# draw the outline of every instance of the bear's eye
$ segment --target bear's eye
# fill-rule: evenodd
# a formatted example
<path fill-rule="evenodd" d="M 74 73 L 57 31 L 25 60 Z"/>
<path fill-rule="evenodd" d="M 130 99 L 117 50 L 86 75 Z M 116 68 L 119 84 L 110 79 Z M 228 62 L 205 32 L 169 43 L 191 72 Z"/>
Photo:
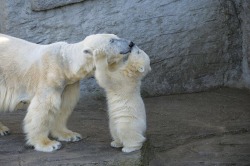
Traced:
<path fill-rule="evenodd" d="M 114 43 L 114 39 L 110 39 L 110 43 Z"/>

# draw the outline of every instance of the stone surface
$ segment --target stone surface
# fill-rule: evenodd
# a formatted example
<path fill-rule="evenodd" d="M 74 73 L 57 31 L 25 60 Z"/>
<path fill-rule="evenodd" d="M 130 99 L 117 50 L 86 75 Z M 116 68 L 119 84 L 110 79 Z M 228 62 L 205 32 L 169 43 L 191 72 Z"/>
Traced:
<path fill-rule="evenodd" d="M 172 95 L 164 97 L 147 98 L 145 101 L 148 114 L 148 130 L 149 140 L 151 147 L 151 160 L 149 163 L 150 166 L 179 166 L 214 165 L 250 165 L 250 120 L 250 91 L 246 90 L 228 89 L 219 89 L 219 90 L 194 94 L 176 95 Z"/>
<path fill-rule="evenodd" d="M 58 1 L 44 0 L 40 1 L 34 0 L 2 0 L 0 7 L 0 32 L 22 38 L 35 43 L 45 44 L 60 41 L 77 42 L 81 40 L 86 36 L 95 33 L 114 33 L 121 37 L 133 40 L 135 43 L 149 54 L 152 62 L 152 71 L 144 81 L 142 87 L 143 96 L 157 96 L 167 94 L 202 91 L 208 89 L 220 86 L 227 85 L 234 86 L 242 75 L 241 63 L 242 61 L 242 56 L 240 32 L 240 23 L 238 17 L 238 3 L 230 0 L 223 0 L 219 1 L 215 0 L 159 0 L 155 1 L 147 0 L 136 0 L 132 1 L 120 0 L 119 1 L 111 0 L 102 1 L 98 0 L 87 0 L 83 2 L 66 5 L 69 2 L 77 2 L 81 0 L 68 0 Z M 103 95 L 102 91 L 96 84 L 95 79 L 90 79 L 82 82 L 82 96 L 95 95 Z M 36 12 L 32 10 L 34 2 L 42 7 L 49 8 L 55 6 L 63 6 L 50 10 Z"/>
<path fill-rule="evenodd" d="M 112 149 L 109 144 L 111 140 L 108 128 L 108 122 L 105 103 L 103 99 L 91 98 L 81 99 L 78 105 L 69 121 L 69 128 L 81 133 L 85 139 L 77 143 L 63 143 L 63 149 L 52 153 L 47 153 L 37 152 L 29 148 L 24 146 L 24 135 L 21 129 L 22 120 L 25 113 L 24 111 L 9 113 L 0 113 L 0 120 L 11 129 L 12 132 L 10 136 L 0 137 L 0 166 L 7 166 L 17 165 L 26 166 L 40 165 L 67 166 L 107 166 L 111 165 L 116 166 L 132 166 L 141 165 L 160 166 L 179 165 L 183 166 L 210 165 L 250 165 L 250 123 L 249 119 L 250 115 L 250 91 L 246 90 L 228 89 L 220 89 L 212 91 L 199 93 L 148 98 L 144 99 L 147 111 L 148 129 L 147 134 L 148 140 L 143 150 L 128 154 L 122 153 L 120 149 Z"/>
<path fill-rule="evenodd" d="M 31 0 L 31 6 L 32 10 L 37 11 L 48 10 L 53 9 L 59 7 L 65 6 L 67 5 L 76 3 L 84 1 L 85 0 Z"/>
<path fill-rule="evenodd" d="M 249 147 L 250 134 L 243 134 L 237 135 L 225 135 L 213 138 L 202 139 L 182 145 L 168 151 L 157 153 L 156 158 L 149 163 L 153 166 L 158 166 L 169 165 L 178 166 L 182 165 L 185 166 L 208 165 L 226 165 L 224 166 L 231 165 L 244 166 L 250 164 L 250 145 Z"/>
<path fill-rule="evenodd" d="M 242 78 L 243 82 L 243 86 L 250 88 L 250 2 L 247 0 L 241 0 L 240 3 L 241 1 L 240 5 L 241 9 L 239 14 L 241 22 L 242 40 L 242 47 L 243 57 L 242 66 L 243 74 Z"/>
<path fill-rule="evenodd" d="M 63 147 L 58 151 L 50 153 L 38 152 L 29 147 L 25 147 L 25 138 L 21 127 L 25 112 L 25 111 L 16 112 L 12 113 L 0 114 L 0 120 L 7 125 L 11 130 L 11 135 L 4 137 L 0 137 L 0 166 L 14 166 L 18 165 L 25 166 L 87 166 L 117 166 L 119 165 L 124 166 L 141 165 L 141 157 L 143 151 L 139 151 L 129 154 L 125 154 L 121 152 L 121 149 L 115 149 L 110 146 L 111 138 L 109 132 L 107 115 L 105 109 L 105 102 L 102 100 L 88 100 L 80 101 L 80 102 L 69 121 L 69 127 L 75 131 L 81 133 L 83 137 L 82 141 L 74 143 L 67 143 L 63 142 Z"/>
<path fill-rule="evenodd" d="M 221 12 L 225 14 L 224 22 L 225 20 L 225 27 L 226 31 L 224 37 L 223 35 L 223 39 L 225 42 L 224 48 L 222 49 L 226 62 L 229 64 L 227 70 L 224 75 L 224 86 L 240 86 L 238 85 L 242 83 L 238 80 L 240 80 L 242 73 L 242 67 L 241 65 L 243 56 L 242 51 L 242 37 L 240 27 L 241 29 L 241 22 L 239 18 L 240 7 L 238 1 L 228 0 L 222 0 L 224 1 L 220 1 L 221 5 L 225 7 L 224 8 Z"/>

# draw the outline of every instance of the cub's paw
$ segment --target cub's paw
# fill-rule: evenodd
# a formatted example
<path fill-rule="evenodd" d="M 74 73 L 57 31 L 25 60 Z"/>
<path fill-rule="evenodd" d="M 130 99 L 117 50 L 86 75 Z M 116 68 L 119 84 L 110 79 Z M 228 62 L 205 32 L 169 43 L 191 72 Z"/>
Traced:
<path fill-rule="evenodd" d="M 64 131 L 56 132 L 52 134 L 53 137 L 60 141 L 72 142 L 76 142 L 81 140 L 82 138 L 82 137 L 79 133 L 73 132 L 69 130 L 70 131 Z"/>
<path fill-rule="evenodd" d="M 123 147 L 122 150 L 122 152 L 127 153 L 128 153 L 141 149 L 141 147 Z"/>
<path fill-rule="evenodd" d="M 98 49 L 94 51 L 94 59 L 97 60 L 105 59 L 106 57 L 105 51 L 101 50 L 102 49 Z"/>
<path fill-rule="evenodd" d="M 3 136 L 11 134 L 10 133 L 10 132 L 9 128 L 3 125 L 0 125 L 0 135 Z"/>
<path fill-rule="evenodd" d="M 53 141 L 47 138 L 43 140 L 38 143 L 37 142 L 34 146 L 35 150 L 45 152 L 52 152 L 57 150 L 61 148 L 61 146 L 62 146 L 60 142 L 56 141 L 53 140 Z"/>
<path fill-rule="evenodd" d="M 123 146 L 122 143 L 116 142 L 117 141 L 112 141 L 111 143 L 111 147 L 118 148 L 122 147 Z"/>

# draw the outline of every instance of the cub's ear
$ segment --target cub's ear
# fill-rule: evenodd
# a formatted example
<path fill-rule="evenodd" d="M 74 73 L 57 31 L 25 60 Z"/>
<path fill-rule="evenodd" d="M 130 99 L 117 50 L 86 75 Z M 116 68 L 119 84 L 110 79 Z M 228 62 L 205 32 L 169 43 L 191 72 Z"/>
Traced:
<path fill-rule="evenodd" d="M 145 71 L 144 66 L 138 66 L 137 70 L 141 73 L 143 73 Z"/>

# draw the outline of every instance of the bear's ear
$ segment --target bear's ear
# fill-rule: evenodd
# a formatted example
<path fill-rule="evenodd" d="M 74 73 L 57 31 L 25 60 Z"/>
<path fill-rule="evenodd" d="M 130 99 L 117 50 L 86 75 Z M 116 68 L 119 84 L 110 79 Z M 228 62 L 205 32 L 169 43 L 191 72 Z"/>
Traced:
<path fill-rule="evenodd" d="M 141 73 L 143 73 L 145 71 L 144 66 L 139 66 L 137 70 Z"/>
<path fill-rule="evenodd" d="M 84 49 L 83 52 L 85 54 L 93 55 L 92 51 L 89 49 Z"/>

